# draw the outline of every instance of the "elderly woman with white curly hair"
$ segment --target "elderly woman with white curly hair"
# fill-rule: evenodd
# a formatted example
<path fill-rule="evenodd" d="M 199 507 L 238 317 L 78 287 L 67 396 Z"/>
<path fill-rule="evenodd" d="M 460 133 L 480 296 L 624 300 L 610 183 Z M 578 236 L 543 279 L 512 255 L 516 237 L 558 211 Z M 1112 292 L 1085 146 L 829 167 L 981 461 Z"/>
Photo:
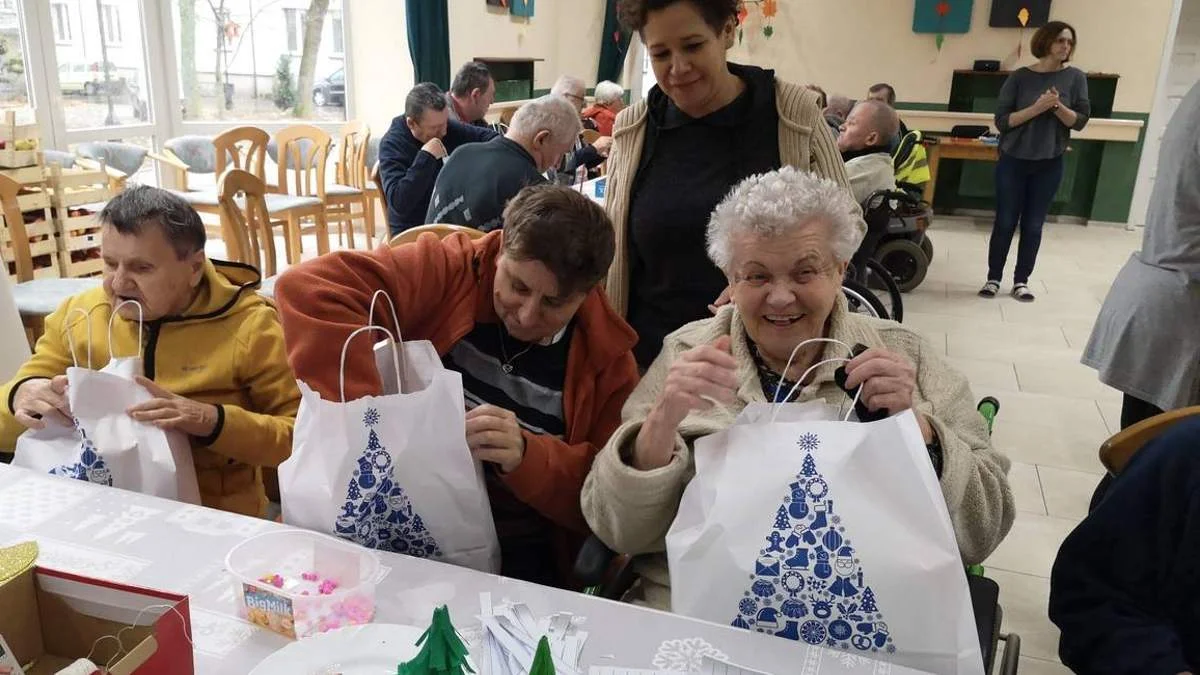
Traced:
<path fill-rule="evenodd" d="M 913 408 L 939 478 L 964 563 L 980 563 L 995 549 L 1014 522 L 1014 500 L 1007 482 L 1008 459 L 993 449 L 984 422 L 975 409 L 968 383 L 918 334 L 898 324 L 848 312 L 841 287 L 847 264 L 863 236 L 854 203 L 844 187 L 815 175 L 787 167 L 743 180 L 714 210 L 707 232 L 708 254 L 729 279 L 732 301 L 713 317 L 686 325 L 665 338 L 663 349 L 623 408 L 621 425 L 597 457 L 582 492 L 583 512 L 596 535 L 618 553 L 637 555 L 638 581 L 629 599 L 669 610 L 670 597 L 664 538 L 675 517 L 684 488 L 694 474 L 691 445 L 697 438 L 726 429 L 747 404 L 774 400 L 777 392 L 791 391 L 796 379 L 819 361 L 841 355 L 843 348 L 821 342 L 800 349 L 787 368 L 793 349 L 808 339 L 825 338 L 870 348 L 845 365 L 849 389 L 862 385 L 861 399 L 870 410 L 893 414 Z M 846 404 L 846 394 L 834 381 L 835 364 L 825 364 L 800 383 L 791 401 L 823 400 L 834 405 Z"/>

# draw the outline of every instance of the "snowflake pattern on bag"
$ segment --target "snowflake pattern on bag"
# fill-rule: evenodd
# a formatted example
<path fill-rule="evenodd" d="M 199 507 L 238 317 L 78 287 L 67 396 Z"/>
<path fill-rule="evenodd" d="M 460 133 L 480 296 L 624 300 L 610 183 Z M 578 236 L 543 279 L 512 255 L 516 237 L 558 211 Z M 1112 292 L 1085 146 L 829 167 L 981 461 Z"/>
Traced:
<path fill-rule="evenodd" d="M 789 486 L 789 493 L 777 511 L 773 527 L 755 563 L 750 585 L 739 603 L 733 626 L 821 646 L 866 652 L 894 653 L 896 649 L 872 589 L 865 584 L 863 572 L 840 516 L 835 514 L 828 484 L 818 471 L 812 455 L 820 446 L 820 439 L 815 433 L 804 433 L 796 443 L 806 454 L 801 471 Z"/>
<path fill-rule="evenodd" d="M 79 424 L 78 420 L 73 418 L 75 430 L 81 439 L 81 449 L 79 461 L 74 464 L 64 464 L 50 470 L 49 474 L 64 477 L 109 486 L 113 486 L 113 480 L 111 472 L 91 441 Z"/>
<path fill-rule="evenodd" d="M 438 558 L 443 554 L 405 493 L 392 479 L 393 463 L 390 453 L 382 445 L 374 428 L 381 420 L 379 412 L 372 408 L 364 414 L 363 423 L 369 430 L 367 447 L 359 458 L 348 485 L 346 499 L 341 514 L 336 518 L 335 533 L 339 536 L 367 547 L 425 558 Z"/>

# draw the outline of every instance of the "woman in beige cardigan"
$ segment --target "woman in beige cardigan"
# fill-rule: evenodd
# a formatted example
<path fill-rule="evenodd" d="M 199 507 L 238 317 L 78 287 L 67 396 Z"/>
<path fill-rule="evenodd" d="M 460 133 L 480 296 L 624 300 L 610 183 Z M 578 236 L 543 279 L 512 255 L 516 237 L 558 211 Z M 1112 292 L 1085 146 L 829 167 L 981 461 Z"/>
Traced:
<path fill-rule="evenodd" d="M 818 105 L 819 93 L 775 79 L 773 71 L 729 63 L 725 53 L 736 41 L 738 0 L 620 0 L 619 9 L 623 24 L 639 33 L 649 55 L 657 83 L 645 100 L 619 113 L 610 157 L 606 208 L 617 230 L 617 253 L 606 284 L 610 301 L 640 335 L 635 355 L 643 369 L 657 356 L 663 337 L 685 323 L 702 318 L 724 289 L 724 278 L 704 254 L 704 229 L 713 208 L 740 179 L 789 164 L 848 185 L 843 162 Z"/>
<path fill-rule="evenodd" d="M 714 317 L 691 323 L 666 337 L 662 351 L 624 406 L 621 423 L 595 461 L 582 491 L 583 512 L 594 533 L 615 552 L 640 556 L 635 563 L 640 579 L 630 599 L 669 610 L 670 597 L 664 538 L 676 515 L 684 488 L 694 474 L 691 447 L 696 439 L 728 428 L 745 405 L 782 398 L 811 365 L 844 354 L 844 347 L 817 343 L 799 350 L 790 368 L 784 369 L 794 348 L 807 339 L 829 338 L 870 348 L 846 364 L 848 388 L 862 386 L 861 400 L 871 410 L 914 411 L 942 489 L 964 563 L 980 563 L 995 549 L 1014 522 L 1014 501 L 1006 479 L 1009 460 L 993 449 L 966 380 L 917 334 L 901 325 L 848 312 L 841 288 L 843 274 L 863 235 L 852 197 L 836 183 L 788 167 L 743 181 L 716 209 L 707 228 L 708 256 L 727 276 L 733 302 Z M 819 366 L 798 388 L 792 401 L 823 400 L 836 406 L 846 404 L 846 395 L 833 380 L 836 363 Z"/>

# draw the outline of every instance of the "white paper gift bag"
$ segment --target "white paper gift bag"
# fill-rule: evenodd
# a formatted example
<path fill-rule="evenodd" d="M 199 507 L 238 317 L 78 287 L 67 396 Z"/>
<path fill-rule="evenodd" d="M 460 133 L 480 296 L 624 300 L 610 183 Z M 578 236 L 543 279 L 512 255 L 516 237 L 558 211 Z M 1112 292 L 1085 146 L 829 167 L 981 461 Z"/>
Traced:
<path fill-rule="evenodd" d="M 190 444 L 186 435 L 161 429 L 135 420 L 125 412 L 129 407 L 153 399 L 152 395 L 133 378 L 143 374 L 142 357 L 113 357 L 99 372 L 76 365 L 67 369 L 67 396 L 74 423 L 73 429 L 48 419 L 45 429 L 27 431 L 18 438 L 12 464 L 56 475 L 116 487 L 159 497 L 200 504 L 200 497 Z M 113 344 L 109 319 L 109 345 Z M 86 313 L 76 309 L 87 321 Z M 139 345 L 141 323 L 139 319 Z"/>
<path fill-rule="evenodd" d="M 773 421 L 754 409 L 724 432 L 698 439 L 694 445 L 696 474 L 687 487 L 666 540 L 675 613 L 854 653 L 934 673 L 982 675 L 983 665 L 966 578 L 946 505 L 912 411 L 871 423 L 828 421 L 829 412 L 792 403 L 781 407 L 798 409 Z"/>
<path fill-rule="evenodd" d="M 392 370 L 388 374 L 403 392 L 344 401 L 344 381 L 341 401 L 327 401 L 301 381 L 299 385 L 302 397 L 295 428 L 292 455 L 278 467 L 284 522 L 340 536 L 368 547 L 427 558 L 493 573 L 499 570 L 500 550 L 480 464 L 473 459 L 465 441 L 465 407 L 460 374 L 444 369 L 430 342 L 404 343 L 399 350 L 386 329 L 369 325 L 354 331 L 343 347 L 340 365 L 342 379 L 346 353 L 356 334 L 379 331 L 389 336 Z"/>

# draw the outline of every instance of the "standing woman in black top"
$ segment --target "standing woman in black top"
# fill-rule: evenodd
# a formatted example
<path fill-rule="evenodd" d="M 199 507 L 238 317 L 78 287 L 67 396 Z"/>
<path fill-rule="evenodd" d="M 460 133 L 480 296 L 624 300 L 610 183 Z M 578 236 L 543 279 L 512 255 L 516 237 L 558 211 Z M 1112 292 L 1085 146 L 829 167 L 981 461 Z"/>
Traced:
<path fill-rule="evenodd" d="M 606 208 L 616 228 L 617 252 L 606 286 L 611 302 L 640 335 L 635 355 L 643 369 L 658 355 L 663 338 L 686 323 L 710 316 L 708 308 L 725 290 L 727 281 L 706 255 L 705 231 L 712 210 L 735 184 L 748 176 L 792 165 L 848 185 L 844 167 L 831 132 L 823 120 L 817 92 L 775 79 L 774 71 L 728 63 L 725 52 L 735 44 L 738 0 L 620 0 L 619 11 L 624 25 L 638 32 L 649 54 L 657 83 L 645 100 L 621 112 L 616 120 L 610 157 Z"/>
<path fill-rule="evenodd" d="M 989 246 L 987 281 L 978 294 L 992 299 L 998 293 L 1013 236 L 1019 226 L 1021 231 L 1012 294 L 1018 301 L 1031 302 L 1036 298 L 1027 285 L 1035 265 L 1045 219 L 1063 176 L 1064 156 L 1072 129 L 1082 130 L 1090 118 L 1090 109 L 1086 73 L 1067 64 L 1074 54 L 1077 42 L 1075 28 L 1063 22 L 1053 21 L 1038 29 L 1032 40 L 1031 50 L 1038 63 L 1014 71 L 1003 85 L 997 104 L 994 123 L 1001 133 L 998 161 L 995 172 L 996 214 Z"/>

